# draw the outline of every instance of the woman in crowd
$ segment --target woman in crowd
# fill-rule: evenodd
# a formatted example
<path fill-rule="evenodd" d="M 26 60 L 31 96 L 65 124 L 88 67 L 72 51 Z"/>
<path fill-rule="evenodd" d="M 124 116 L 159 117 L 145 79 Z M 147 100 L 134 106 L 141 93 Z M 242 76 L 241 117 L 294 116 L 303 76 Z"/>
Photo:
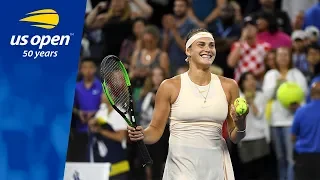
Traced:
<path fill-rule="evenodd" d="M 134 50 L 138 51 L 141 50 L 142 38 L 146 23 L 145 19 L 141 18 L 136 18 L 133 23 L 133 27 L 132 29 L 133 35 L 123 41 L 121 47 L 119 57 L 122 61 L 126 67 L 129 67 L 130 63 L 133 53 Z"/>
<path fill-rule="evenodd" d="M 141 93 L 142 104 L 141 108 L 141 112 L 140 123 L 143 128 L 145 128 L 149 125 L 151 121 L 154 108 L 155 100 L 155 96 L 158 89 L 160 85 L 165 78 L 165 72 L 161 67 L 157 67 L 152 70 L 152 75 L 147 78 Z M 165 128 L 164 133 L 160 140 L 156 143 L 151 145 L 147 145 L 150 155 L 154 162 L 152 166 L 146 168 L 146 180 L 158 180 L 162 178 L 162 174 L 165 162 L 167 155 L 168 148 L 169 132 L 169 124 L 168 122 Z"/>
<path fill-rule="evenodd" d="M 246 137 L 239 143 L 238 148 L 239 155 L 240 159 L 243 164 L 244 174 L 246 180 L 261 180 L 265 178 L 265 164 L 264 164 L 269 153 L 269 148 L 268 141 L 270 140 L 269 135 L 269 128 L 265 120 L 264 115 L 264 110 L 266 102 L 264 95 L 262 91 L 258 91 L 256 87 L 257 82 L 254 75 L 249 72 L 245 72 L 247 73 L 242 74 L 239 81 L 239 86 L 241 91 L 240 96 L 246 99 L 247 102 L 250 107 L 250 111 L 247 116 L 246 121 L 247 130 Z"/>
<path fill-rule="evenodd" d="M 140 91 L 148 75 L 150 75 L 152 69 L 159 66 L 159 67 L 163 68 L 167 76 L 169 69 L 169 61 L 167 53 L 162 51 L 159 47 L 160 34 L 159 29 L 155 26 L 151 25 L 146 27 L 142 37 L 142 48 L 135 51 L 132 57 L 129 73 L 132 83 L 134 87 L 134 100 L 137 102 L 140 96 Z"/>
<path fill-rule="evenodd" d="M 292 180 L 293 172 L 293 164 L 292 155 L 293 149 L 292 145 L 290 129 L 292 124 L 293 118 L 293 114 L 297 107 L 295 106 L 290 106 L 288 109 L 282 106 L 280 102 L 276 98 L 276 92 L 279 86 L 286 81 L 290 82 L 294 82 L 298 84 L 303 89 L 306 94 L 307 90 L 307 83 L 306 79 L 301 72 L 297 69 L 293 67 L 292 62 L 292 54 L 290 49 L 285 47 L 279 47 L 276 52 L 276 69 L 272 69 L 268 71 L 265 75 L 263 84 L 262 89 L 268 101 L 272 99 L 272 103 L 269 110 L 270 115 L 267 117 L 270 117 L 271 131 L 272 138 L 275 148 L 278 164 L 278 172 L 281 180 Z"/>
<path fill-rule="evenodd" d="M 268 52 L 265 58 L 266 70 L 267 71 L 273 69 L 277 68 L 276 67 L 275 64 L 276 55 L 276 51 L 274 50 L 272 50 Z"/>
<path fill-rule="evenodd" d="M 262 42 L 268 42 L 271 46 L 272 49 L 274 49 L 282 46 L 287 47 L 291 47 L 291 41 L 290 36 L 279 30 L 278 26 L 277 21 L 273 14 L 267 12 L 263 12 L 258 15 L 257 22 L 257 27 L 259 31 L 257 35 L 257 39 Z"/>

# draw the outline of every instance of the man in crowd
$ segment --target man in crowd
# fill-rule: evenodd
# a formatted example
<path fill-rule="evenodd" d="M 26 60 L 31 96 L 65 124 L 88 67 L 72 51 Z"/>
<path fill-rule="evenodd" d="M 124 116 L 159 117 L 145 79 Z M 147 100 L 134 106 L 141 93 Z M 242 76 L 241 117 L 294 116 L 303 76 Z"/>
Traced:
<path fill-rule="evenodd" d="M 319 114 L 320 104 L 320 81 L 314 82 L 311 86 L 311 102 L 302 107 L 297 111 L 295 115 L 294 120 L 292 127 L 292 138 L 295 143 L 295 180 L 309 180 L 320 179 L 320 173 L 319 169 L 320 163 L 320 118 Z"/>

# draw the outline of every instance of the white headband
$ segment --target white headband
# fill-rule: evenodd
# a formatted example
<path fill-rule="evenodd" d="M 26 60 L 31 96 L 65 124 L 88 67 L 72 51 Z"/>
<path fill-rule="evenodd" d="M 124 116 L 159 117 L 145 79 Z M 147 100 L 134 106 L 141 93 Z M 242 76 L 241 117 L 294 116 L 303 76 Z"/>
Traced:
<path fill-rule="evenodd" d="M 196 34 L 191 37 L 186 43 L 186 52 L 187 50 L 192 44 L 193 43 L 198 39 L 201 38 L 207 37 L 213 39 L 214 39 L 211 33 L 205 32 L 200 32 Z M 188 58 L 186 58 L 185 61 L 188 62 Z"/>

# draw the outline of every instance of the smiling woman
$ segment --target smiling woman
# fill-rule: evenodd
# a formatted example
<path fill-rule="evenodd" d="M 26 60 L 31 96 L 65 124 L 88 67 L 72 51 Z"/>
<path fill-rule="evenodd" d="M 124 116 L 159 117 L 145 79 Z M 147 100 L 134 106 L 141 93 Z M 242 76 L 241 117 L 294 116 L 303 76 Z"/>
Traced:
<path fill-rule="evenodd" d="M 186 49 L 187 61 L 189 65 L 188 71 L 182 74 L 166 80 L 161 84 L 156 94 L 154 111 L 152 119 L 149 125 L 144 131 L 142 127 L 133 128 L 128 126 L 129 137 L 131 141 L 143 140 L 148 144 L 153 144 L 159 140 L 164 131 L 167 120 L 170 119 L 170 131 L 169 148 L 163 180 L 173 180 L 180 179 L 189 180 L 193 179 L 210 180 L 214 179 L 221 180 L 234 180 L 234 176 L 231 162 L 227 147 L 222 135 L 222 124 L 227 119 L 228 131 L 230 135 L 230 139 L 235 143 L 239 142 L 245 135 L 245 118 L 248 112 L 241 116 L 235 115 L 233 103 L 239 96 L 239 89 L 235 81 L 224 77 L 215 75 L 210 72 L 210 67 L 216 56 L 215 42 L 213 36 L 205 29 L 194 29 L 187 36 Z"/>

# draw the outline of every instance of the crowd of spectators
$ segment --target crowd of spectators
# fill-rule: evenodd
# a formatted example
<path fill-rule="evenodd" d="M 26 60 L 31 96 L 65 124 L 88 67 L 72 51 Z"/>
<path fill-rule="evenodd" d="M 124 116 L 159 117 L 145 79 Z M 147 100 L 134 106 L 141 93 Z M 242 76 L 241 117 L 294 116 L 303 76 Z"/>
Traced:
<path fill-rule="evenodd" d="M 308 180 L 307 175 L 317 179 L 309 167 L 308 173 L 298 173 L 294 170 L 306 170 L 305 166 L 299 168 L 295 162 L 295 156 L 301 154 L 312 154 L 311 158 L 318 158 L 319 165 L 320 139 L 316 142 L 312 137 L 320 137 L 320 116 L 316 112 L 320 108 L 320 103 L 312 104 L 320 96 L 309 94 L 311 86 L 320 81 L 320 20 L 320 2 L 316 0 L 166 0 L 87 0 L 87 4 L 82 43 L 78 80 L 75 91 L 75 97 L 67 160 L 71 162 L 112 162 L 110 180 L 160 180 L 166 159 L 170 132 L 169 121 L 161 139 L 155 144 L 147 146 L 154 161 L 154 166 L 142 168 L 135 144 L 128 142 L 126 138 L 126 123 L 111 107 L 103 93 L 99 78 L 99 65 L 104 56 L 112 54 L 120 57 L 128 71 L 132 82 L 134 102 L 138 123 L 145 127 L 151 122 L 155 96 L 157 89 L 163 80 L 187 71 L 188 67 L 185 61 L 185 39 L 188 32 L 195 28 L 207 28 L 214 36 L 216 45 L 217 55 L 211 69 L 212 73 L 234 79 L 238 82 L 242 96 L 246 98 L 251 110 L 247 118 L 247 136 L 237 145 L 230 142 L 224 130 L 223 136 L 228 144 L 236 179 L 250 180 L 275 179 L 286 180 L 301 179 Z M 305 105 L 291 107 L 287 109 L 281 106 L 275 95 L 277 88 L 285 81 L 295 82 L 303 89 L 306 99 Z M 307 137 L 302 131 L 307 131 L 312 135 L 301 143 L 300 138 Z M 310 124 L 309 129 L 303 130 L 302 123 Z M 314 112 L 300 109 L 308 105 Z M 300 117 L 294 116 L 297 110 Z M 310 166 L 320 167 L 309 162 Z M 302 164 L 307 162 L 299 159 Z M 311 118 L 316 120 L 307 122 Z M 97 123 L 103 121 L 108 123 Z"/>

